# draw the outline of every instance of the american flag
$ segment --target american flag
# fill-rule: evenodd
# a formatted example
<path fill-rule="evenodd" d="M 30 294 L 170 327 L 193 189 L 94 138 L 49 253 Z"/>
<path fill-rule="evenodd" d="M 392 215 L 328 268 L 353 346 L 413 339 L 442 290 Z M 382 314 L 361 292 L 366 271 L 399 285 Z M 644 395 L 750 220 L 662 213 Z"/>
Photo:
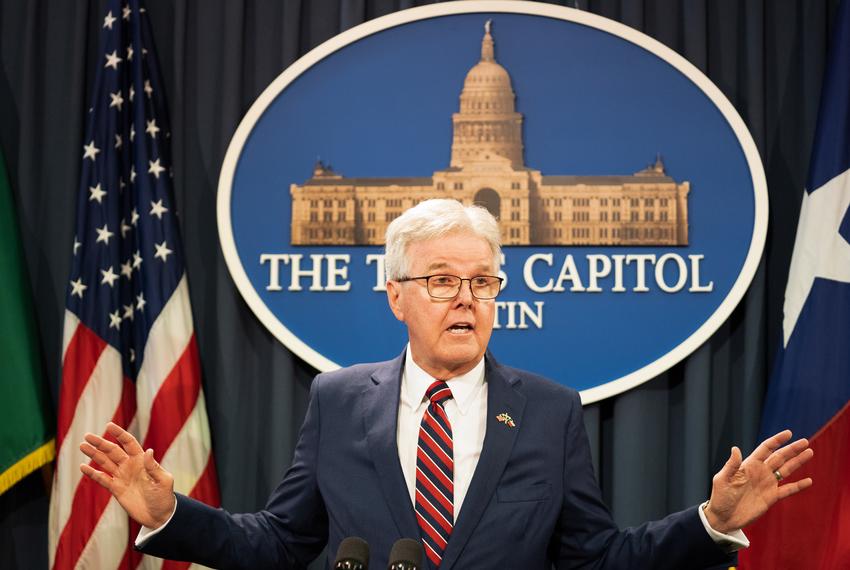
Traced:
<path fill-rule="evenodd" d="M 103 22 L 95 85 L 81 153 L 82 162 L 71 270 L 66 300 L 62 377 L 57 425 L 57 460 L 51 500 L 49 529 L 51 569 L 94 568 L 176 567 L 189 565 L 140 556 L 132 549 L 136 530 L 114 498 L 104 489 L 81 474 L 79 444 L 87 430 L 100 434 L 110 420 L 133 432 L 146 448 L 153 448 L 158 461 L 175 476 L 175 489 L 217 507 L 219 498 L 182 250 L 171 186 L 169 135 L 163 95 L 147 14 L 138 0 L 110 0 Z"/>

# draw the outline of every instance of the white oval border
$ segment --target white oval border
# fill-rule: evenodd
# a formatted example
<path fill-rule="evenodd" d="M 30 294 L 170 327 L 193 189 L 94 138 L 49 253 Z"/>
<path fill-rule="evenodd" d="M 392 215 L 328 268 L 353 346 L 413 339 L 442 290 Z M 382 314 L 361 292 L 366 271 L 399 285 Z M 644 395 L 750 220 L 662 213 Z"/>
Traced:
<path fill-rule="evenodd" d="M 226 264 L 239 291 L 256 316 L 289 350 L 320 371 L 334 370 L 341 367 L 313 349 L 288 330 L 263 302 L 250 282 L 238 255 L 232 231 L 230 206 L 232 182 L 244 144 L 263 112 L 288 85 L 309 68 L 334 52 L 369 35 L 410 22 L 442 16 L 482 12 L 526 14 L 574 22 L 612 34 L 643 48 L 667 62 L 693 82 L 715 105 L 732 128 L 744 152 L 752 179 L 755 199 L 753 233 L 748 253 L 739 275 L 723 302 L 701 326 L 676 347 L 651 363 L 622 377 L 580 392 L 582 404 L 589 404 L 624 392 L 657 376 L 682 360 L 704 343 L 722 324 L 741 300 L 755 275 L 765 243 L 768 217 L 768 199 L 766 179 L 760 157 L 751 135 L 740 116 L 726 97 L 701 71 L 679 54 L 653 38 L 625 25 L 594 14 L 571 8 L 514 0 L 460 0 L 402 10 L 358 25 L 326 41 L 303 56 L 284 71 L 266 88 L 252 105 L 240 123 L 229 145 L 222 165 L 217 194 L 217 219 L 220 241 Z"/>

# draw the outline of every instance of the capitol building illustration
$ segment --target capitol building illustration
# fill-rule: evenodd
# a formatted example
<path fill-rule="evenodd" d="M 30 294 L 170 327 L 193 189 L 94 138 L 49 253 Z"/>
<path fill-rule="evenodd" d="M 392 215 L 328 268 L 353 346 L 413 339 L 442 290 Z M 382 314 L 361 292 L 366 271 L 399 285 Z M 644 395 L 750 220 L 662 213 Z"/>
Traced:
<path fill-rule="evenodd" d="M 650 166 L 631 175 L 607 175 L 593 176 L 547 175 L 525 165 L 523 157 L 522 115 L 515 111 L 515 96 L 509 74 L 495 59 L 494 42 L 488 21 L 482 43 L 480 61 L 468 71 L 460 97 L 460 111 L 452 115 L 453 135 L 450 166 L 427 177 L 383 178 L 348 178 L 318 161 L 309 180 L 291 186 L 291 245 L 382 245 L 387 225 L 406 209 L 429 198 L 454 198 L 465 204 L 484 205 L 500 222 L 503 245 L 542 245 L 683 246 L 688 244 L 688 204 L 689 182 L 677 182 L 666 174 L 660 155 Z"/>

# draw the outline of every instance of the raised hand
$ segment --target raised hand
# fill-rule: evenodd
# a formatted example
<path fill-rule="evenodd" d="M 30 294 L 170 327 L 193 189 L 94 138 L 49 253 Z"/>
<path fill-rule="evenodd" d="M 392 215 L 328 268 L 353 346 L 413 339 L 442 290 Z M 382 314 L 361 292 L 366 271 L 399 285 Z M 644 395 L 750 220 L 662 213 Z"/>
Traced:
<path fill-rule="evenodd" d="M 814 453 L 806 439 L 800 439 L 786 446 L 792 435 L 791 430 L 785 430 L 765 440 L 743 462 L 740 449 L 733 446 L 729 459 L 722 469 L 714 476 L 711 497 L 705 512 L 710 526 L 719 532 L 726 533 L 746 527 L 760 517 L 774 504 L 811 486 L 812 478 L 782 484 L 782 479 L 787 478 L 812 457 Z"/>
<path fill-rule="evenodd" d="M 165 470 L 155 461 L 152 448 L 144 451 L 137 440 L 129 433 L 116 424 L 110 422 L 106 428 L 106 432 L 114 437 L 120 445 L 115 444 L 97 435 L 90 433 L 85 434 L 85 441 L 80 444 L 80 450 L 97 464 L 102 470 L 98 470 L 87 464 L 80 464 L 81 472 L 109 490 L 130 517 L 140 524 L 152 529 L 156 529 L 165 523 L 172 514 L 176 500 L 173 493 L 173 476 Z"/>

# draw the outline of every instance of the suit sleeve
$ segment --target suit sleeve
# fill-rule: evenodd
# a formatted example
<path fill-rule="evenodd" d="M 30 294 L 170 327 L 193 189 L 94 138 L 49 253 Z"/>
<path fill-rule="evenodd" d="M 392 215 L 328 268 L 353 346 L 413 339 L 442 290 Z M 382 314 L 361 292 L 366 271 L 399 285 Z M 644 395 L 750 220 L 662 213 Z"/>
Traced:
<path fill-rule="evenodd" d="M 729 557 L 710 538 L 700 520 L 696 507 L 672 514 L 661 520 L 622 530 L 618 528 L 602 499 L 593 468 L 588 439 L 584 426 L 580 399 L 573 393 L 565 434 L 564 493 L 562 509 L 553 540 L 554 558 L 558 569 L 598 569 L 651 568 L 655 570 L 708 567 L 728 561 Z"/>
<path fill-rule="evenodd" d="M 140 549 L 144 553 L 164 558 L 195 562 L 211 567 L 229 569 L 303 569 L 320 553 L 327 541 L 328 525 L 326 509 L 317 484 L 317 460 L 320 436 L 320 420 L 319 387 L 321 376 L 317 376 L 311 387 L 308 408 L 296 447 L 292 465 L 262 511 L 248 514 L 232 514 L 222 509 L 216 509 L 182 495 L 177 495 L 177 506 L 173 518 L 165 528 Z"/>

